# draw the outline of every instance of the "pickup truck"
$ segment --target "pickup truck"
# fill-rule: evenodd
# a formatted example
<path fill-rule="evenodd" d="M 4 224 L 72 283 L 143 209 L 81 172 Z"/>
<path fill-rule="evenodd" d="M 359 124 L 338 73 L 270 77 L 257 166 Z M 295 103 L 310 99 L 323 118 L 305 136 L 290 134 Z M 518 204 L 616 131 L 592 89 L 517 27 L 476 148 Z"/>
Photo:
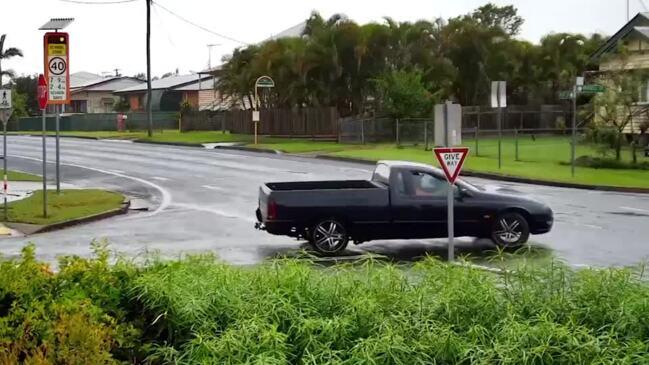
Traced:
<path fill-rule="evenodd" d="M 441 169 L 422 164 L 396 161 L 379 161 L 370 180 L 286 182 L 266 183 L 260 187 L 256 227 L 276 235 L 284 235 L 308 240 L 316 250 L 326 254 L 334 254 L 344 250 L 350 240 L 357 244 L 373 240 L 442 238 L 447 236 L 447 194 L 449 186 Z M 458 179 L 453 187 L 455 198 L 455 235 L 492 239 L 497 245 L 509 247 L 523 245 L 528 239 L 530 234 L 542 234 L 550 231 L 553 224 L 553 212 L 547 205 L 523 196 L 485 191 L 466 182 Z"/>

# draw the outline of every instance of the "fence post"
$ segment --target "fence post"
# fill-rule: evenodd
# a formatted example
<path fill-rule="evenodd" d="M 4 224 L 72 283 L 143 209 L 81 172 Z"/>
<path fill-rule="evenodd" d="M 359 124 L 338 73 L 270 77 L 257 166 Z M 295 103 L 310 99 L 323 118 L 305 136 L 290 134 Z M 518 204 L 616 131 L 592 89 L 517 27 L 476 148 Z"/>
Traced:
<path fill-rule="evenodd" d="M 515 147 L 515 161 L 519 161 L 519 151 L 518 134 L 518 129 L 514 129 Z"/>
<path fill-rule="evenodd" d="M 396 142 L 398 148 L 400 146 L 399 131 L 399 118 L 397 118 L 396 121 Z"/>
<path fill-rule="evenodd" d="M 425 151 L 428 151 L 428 130 L 427 125 L 428 127 L 428 121 L 425 120 L 424 123 L 424 139 Z"/>
<path fill-rule="evenodd" d="M 475 128 L 475 137 L 474 135 L 475 143 L 475 156 L 479 156 L 479 128 L 477 125 Z"/>
<path fill-rule="evenodd" d="M 364 127 L 364 123 L 365 119 L 361 119 L 361 144 L 365 144 L 365 140 Z"/>

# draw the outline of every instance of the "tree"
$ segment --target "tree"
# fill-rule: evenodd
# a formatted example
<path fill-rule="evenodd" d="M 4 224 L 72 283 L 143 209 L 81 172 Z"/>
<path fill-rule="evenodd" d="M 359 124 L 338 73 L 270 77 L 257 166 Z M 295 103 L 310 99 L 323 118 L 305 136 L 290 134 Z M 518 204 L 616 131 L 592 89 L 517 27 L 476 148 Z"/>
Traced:
<path fill-rule="evenodd" d="M 421 71 L 406 71 L 399 70 L 388 72 L 376 80 L 376 87 L 383 103 L 383 110 L 389 115 L 395 118 L 416 117 L 425 117 L 430 115 L 432 107 L 435 103 L 432 96 L 424 85 Z"/>
<path fill-rule="evenodd" d="M 511 5 L 507 6 L 499 7 L 491 3 L 489 3 L 480 7 L 473 12 L 470 17 L 487 28 L 499 28 L 510 36 L 518 35 L 525 19 L 518 15 L 516 8 Z"/>
<path fill-rule="evenodd" d="M 38 79 L 37 75 L 28 75 L 26 76 L 19 76 L 14 78 L 11 82 L 16 93 L 19 93 L 25 96 L 25 109 L 26 115 L 36 115 L 40 114 L 40 109 L 38 104 L 37 93 L 37 85 Z"/>
<path fill-rule="evenodd" d="M 6 38 L 6 34 L 3 34 L 0 38 L 0 89 L 3 84 L 2 80 L 4 76 L 11 78 L 15 76 L 14 72 L 11 70 L 2 70 L 2 61 L 18 56 L 18 57 L 22 57 L 24 55 L 20 49 L 12 47 L 5 49 L 4 44 Z"/>

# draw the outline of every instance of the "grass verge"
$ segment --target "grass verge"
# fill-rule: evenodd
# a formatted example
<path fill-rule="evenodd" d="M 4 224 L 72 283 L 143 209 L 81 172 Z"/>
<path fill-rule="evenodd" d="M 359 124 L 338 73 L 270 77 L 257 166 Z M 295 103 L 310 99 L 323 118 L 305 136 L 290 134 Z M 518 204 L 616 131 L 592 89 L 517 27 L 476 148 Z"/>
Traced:
<path fill-rule="evenodd" d="M 42 177 L 40 176 L 27 173 L 18 171 L 15 171 L 9 170 L 7 174 L 9 182 L 10 181 L 20 181 L 31 182 L 42 181 Z"/>
<path fill-rule="evenodd" d="M 9 222 L 43 225 L 48 225 L 85 217 L 106 212 L 120 207 L 123 201 L 123 196 L 118 193 L 101 190 L 91 189 L 72 189 L 70 190 L 62 190 L 59 195 L 54 191 L 48 191 L 47 195 L 48 203 L 48 217 L 43 217 L 42 213 L 43 199 L 43 195 L 42 190 L 36 191 L 31 197 L 8 204 Z"/>
<path fill-rule="evenodd" d="M 21 258 L 0 262 L 0 363 L 61 363 L 75 359 L 74 363 L 225 364 L 542 364 L 559 363 L 572 364 L 647 363 L 649 359 L 649 289 L 643 269 L 572 270 L 556 261 L 534 267 L 522 266 L 501 275 L 426 259 L 413 265 L 403 266 L 372 261 L 326 267 L 291 259 L 277 260 L 253 267 L 238 267 L 225 264 L 209 256 L 195 256 L 176 261 L 149 260 L 144 266 L 135 266 L 122 258 L 113 265 L 105 247 L 97 245 L 95 259 L 61 258 L 57 275 L 35 259 L 33 246 L 26 247 Z"/>

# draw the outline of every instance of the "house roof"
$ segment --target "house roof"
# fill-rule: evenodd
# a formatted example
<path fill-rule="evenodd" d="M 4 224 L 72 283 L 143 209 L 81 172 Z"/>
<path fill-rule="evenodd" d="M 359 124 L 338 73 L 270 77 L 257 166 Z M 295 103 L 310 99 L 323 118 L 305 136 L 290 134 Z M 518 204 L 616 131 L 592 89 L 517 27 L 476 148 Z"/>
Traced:
<path fill-rule="evenodd" d="M 145 82 L 139 79 L 132 77 L 111 77 L 109 78 L 105 78 L 96 83 L 93 83 L 85 87 L 80 88 L 74 91 L 103 92 L 113 92 L 117 90 L 121 90 L 126 88 L 135 86 L 143 84 Z"/>
<path fill-rule="evenodd" d="M 207 79 L 202 78 L 200 82 L 198 80 L 192 83 L 179 87 L 173 88 L 173 90 L 184 91 L 198 91 L 200 86 L 200 90 L 209 90 L 214 89 L 215 85 L 215 78 L 211 77 Z"/>
<path fill-rule="evenodd" d="M 197 82 L 198 82 L 199 78 L 205 80 L 210 78 L 212 76 L 206 75 L 190 74 L 188 75 L 180 75 L 172 76 L 152 81 L 151 86 L 152 90 L 167 89 L 173 89 Z M 138 85 L 129 87 L 115 91 L 117 93 L 142 92 L 147 90 L 147 86 L 146 83 Z"/>
<path fill-rule="evenodd" d="M 70 87 L 75 88 L 82 87 L 92 81 L 96 80 L 100 81 L 104 79 L 101 75 L 95 74 L 88 72 L 83 71 L 70 74 Z"/>
<path fill-rule="evenodd" d="M 306 27 L 306 21 L 304 21 L 287 29 L 277 34 L 273 35 L 264 41 L 281 39 L 282 38 L 296 37 L 300 37 L 304 31 Z"/>
<path fill-rule="evenodd" d="M 592 55 L 592 59 L 598 59 L 604 54 L 616 48 L 619 42 L 632 34 L 636 34 L 649 40 L 649 12 L 640 12 L 628 22 L 617 32 L 612 36 Z"/>

